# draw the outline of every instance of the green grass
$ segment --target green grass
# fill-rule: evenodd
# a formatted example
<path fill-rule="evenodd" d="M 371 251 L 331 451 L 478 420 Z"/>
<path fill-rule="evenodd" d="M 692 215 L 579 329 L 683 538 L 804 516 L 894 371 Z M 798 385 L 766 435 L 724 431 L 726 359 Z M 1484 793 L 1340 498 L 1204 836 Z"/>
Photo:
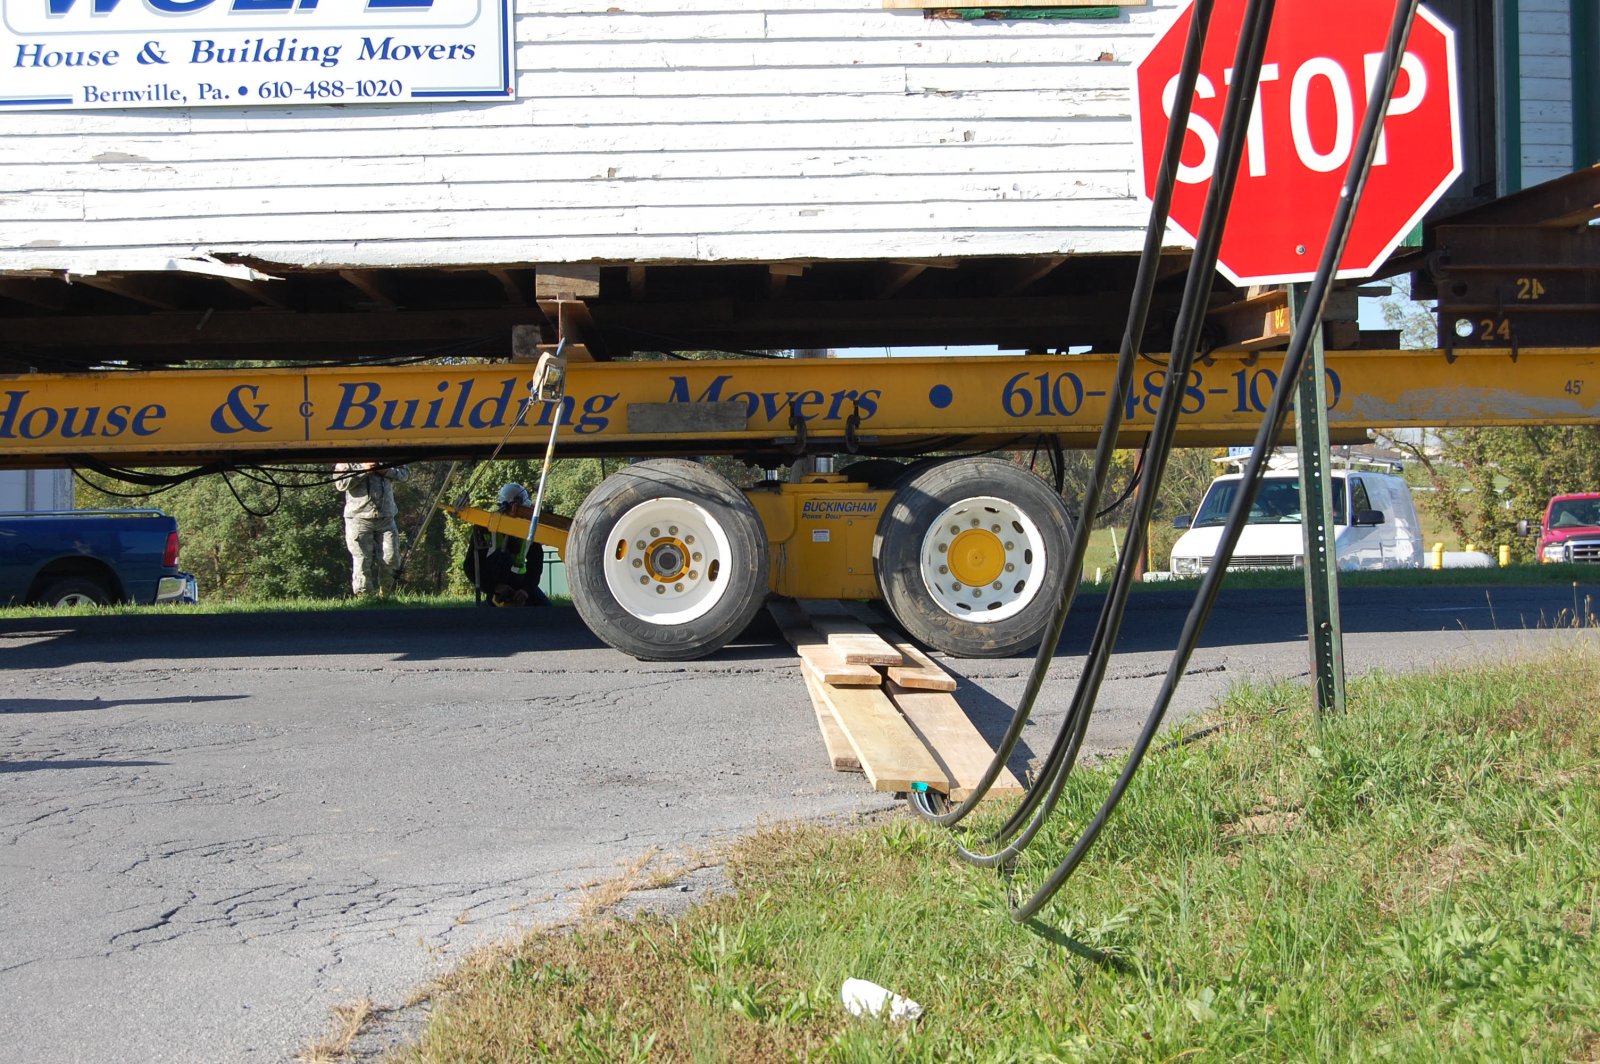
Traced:
<path fill-rule="evenodd" d="M 472 595 L 432 594 L 404 591 L 385 598 L 286 599 L 203 599 L 197 604 L 83 606 L 60 609 L 32 606 L 0 606 L 0 620 L 57 617 L 112 615 L 190 615 L 247 614 L 277 612 L 318 612 L 388 610 L 393 609 L 474 607 Z M 559 596 L 551 598 L 554 605 L 567 605 L 571 600 Z"/>
<path fill-rule="evenodd" d="M 404 1062 L 562 1060 L 776 1061 L 1593 1060 L 1600 1054 L 1600 733 L 1600 653 L 1592 648 L 1450 675 L 1365 678 L 1353 685 L 1349 714 L 1315 727 L 1302 686 L 1241 689 L 1215 715 L 1221 731 L 1153 755 L 1096 850 L 1037 923 L 1018 927 L 1007 918 L 1006 882 L 957 860 L 950 834 L 898 814 L 885 824 L 771 827 L 735 847 L 725 868 L 736 890 L 674 919 L 599 920 L 540 934 L 465 968 L 441 987 L 421 1043 L 397 1055 Z M 1039 882 L 1106 791 L 1114 765 L 1079 773 L 1050 828 L 1026 855 L 1013 887 Z M 848 976 L 868 978 L 921 1002 L 926 1015 L 908 1027 L 847 1016 L 837 998 Z"/>

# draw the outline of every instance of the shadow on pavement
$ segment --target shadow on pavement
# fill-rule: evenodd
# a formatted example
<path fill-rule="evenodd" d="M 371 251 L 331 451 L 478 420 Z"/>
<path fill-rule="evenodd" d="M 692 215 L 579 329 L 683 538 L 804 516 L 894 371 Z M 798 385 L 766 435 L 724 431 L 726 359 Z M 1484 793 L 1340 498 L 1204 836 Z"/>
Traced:
<path fill-rule="evenodd" d="M 61 759 L 59 760 L 41 760 L 0 762 L 0 774 L 5 774 L 46 770 L 97 768 L 148 767 L 166 765 L 168 762 L 135 760 L 125 761 L 90 759 Z"/>
<path fill-rule="evenodd" d="M 126 706 L 147 706 L 201 703 L 242 699 L 249 696 L 242 695 L 204 695 L 130 699 L 79 698 L 75 699 L 23 698 L 0 699 L 0 715 L 7 714 L 74 712 L 107 709 Z"/>

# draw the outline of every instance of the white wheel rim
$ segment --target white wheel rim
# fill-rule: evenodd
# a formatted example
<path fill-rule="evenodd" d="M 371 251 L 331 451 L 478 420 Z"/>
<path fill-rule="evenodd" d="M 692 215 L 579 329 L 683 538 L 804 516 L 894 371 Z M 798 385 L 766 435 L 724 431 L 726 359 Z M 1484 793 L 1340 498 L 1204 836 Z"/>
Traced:
<path fill-rule="evenodd" d="M 732 545 L 724 528 L 707 510 L 685 499 L 663 498 L 640 503 L 625 513 L 611 528 L 601 561 L 607 586 L 617 603 L 635 618 L 655 624 L 683 624 L 702 617 L 720 602 L 728 587 Z"/>
<path fill-rule="evenodd" d="M 96 604 L 94 599 L 89 595 L 82 593 L 71 593 L 58 600 L 57 607 L 73 607 L 85 605 L 92 605 Z"/>
<path fill-rule="evenodd" d="M 1047 558 L 1044 537 L 1025 511 L 1012 502 L 992 496 L 976 496 L 948 506 L 930 526 L 923 539 L 919 559 L 925 585 L 934 603 L 951 616 L 977 623 L 997 622 L 1018 614 L 1034 600 L 1044 583 Z"/>

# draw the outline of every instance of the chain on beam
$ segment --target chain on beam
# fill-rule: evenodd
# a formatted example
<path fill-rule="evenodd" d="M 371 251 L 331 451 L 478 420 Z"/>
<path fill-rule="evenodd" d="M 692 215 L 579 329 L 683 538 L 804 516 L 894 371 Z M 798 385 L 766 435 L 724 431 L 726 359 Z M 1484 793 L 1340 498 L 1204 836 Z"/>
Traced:
<path fill-rule="evenodd" d="M 568 456 L 738 452 L 778 449 L 905 451 L 997 446 L 1045 433 L 1059 435 L 1067 446 L 1093 446 L 1111 389 L 1115 357 L 1097 355 L 839 359 L 794 362 L 783 360 L 575 363 L 568 366 L 561 453 Z M 357 453 L 480 453 L 505 438 L 527 394 L 529 365 L 502 363 L 446 366 L 126 372 L 0 376 L 0 465 L 59 466 L 85 457 L 149 463 L 200 456 L 326 458 Z M 1349 351 L 1328 353 L 1329 425 L 1346 440 L 1368 428 L 1600 423 L 1600 351 L 1590 349 L 1459 350 L 1452 360 L 1440 351 Z M 1207 445 L 1248 440 L 1277 382 L 1279 359 L 1264 352 L 1254 357 L 1220 355 L 1198 366 L 1185 385 L 1180 443 Z M 1126 443 L 1137 442 L 1151 422 L 1165 376 L 1160 355 L 1140 364 L 1127 406 Z M 512 450 L 538 450 L 547 434 L 553 408 L 537 403 L 509 437 Z"/>

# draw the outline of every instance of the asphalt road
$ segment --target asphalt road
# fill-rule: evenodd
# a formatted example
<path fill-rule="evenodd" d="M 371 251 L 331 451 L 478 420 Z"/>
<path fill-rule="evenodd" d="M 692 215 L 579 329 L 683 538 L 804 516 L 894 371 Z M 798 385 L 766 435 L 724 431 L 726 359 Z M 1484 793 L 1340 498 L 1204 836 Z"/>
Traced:
<path fill-rule="evenodd" d="M 861 814 L 890 806 L 858 777 L 828 770 L 796 661 L 765 624 L 711 660 L 681 665 L 637 662 L 597 643 L 570 609 L 508 611 L 484 609 L 213 616 L 0 620 L 0 1047 L 15 1061 L 286 1061 L 326 1029 L 331 1007 L 363 998 L 393 1006 L 474 947 L 572 913 L 585 886 L 655 847 L 670 856 L 711 847 L 766 821 Z M 1595 637 L 1563 626 L 1564 614 L 1598 589 L 1578 588 L 1345 591 L 1349 671 L 1401 670 Z M 1298 593 L 1226 594 L 1181 686 L 1179 714 L 1205 708 L 1242 678 L 1305 675 L 1304 611 Z M 1149 707 L 1188 604 L 1185 595 L 1162 591 L 1137 596 L 1102 698 L 1091 746 L 1110 753 L 1130 742 Z M 991 736 L 1003 729 L 1032 659 L 949 662 L 962 681 L 958 697 Z M 1073 684 L 1098 600 L 1081 601 L 1014 769 L 1045 753 Z"/>

